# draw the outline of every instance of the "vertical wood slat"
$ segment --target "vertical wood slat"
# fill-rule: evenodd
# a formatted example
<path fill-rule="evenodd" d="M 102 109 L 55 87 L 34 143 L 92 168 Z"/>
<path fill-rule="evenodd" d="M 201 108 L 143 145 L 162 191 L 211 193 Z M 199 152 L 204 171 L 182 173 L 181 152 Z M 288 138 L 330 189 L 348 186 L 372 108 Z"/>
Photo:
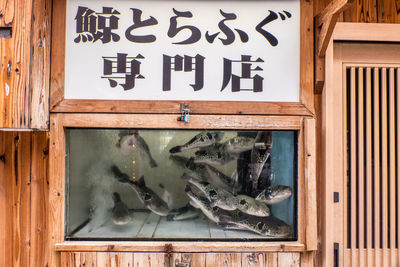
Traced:
<path fill-rule="evenodd" d="M 31 38 L 30 33 L 32 18 L 32 0 L 16 0 L 14 1 L 7 1 L 7 7 L 4 14 L 2 14 L 5 19 L 4 23 L 11 23 L 6 26 L 12 26 L 12 38 L 0 38 L 0 54 L 1 58 L 0 73 L 0 99 L 0 128 L 29 128 L 29 83 L 30 61 L 30 42 Z"/>
<path fill-rule="evenodd" d="M 365 266 L 365 252 L 364 248 L 365 242 L 364 228 L 365 230 L 364 213 L 364 201 L 365 197 L 364 182 L 364 82 L 363 69 L 364 68 L 360 67 L 357 69 L 358 73 L 358 85 L 356 89 L 358 93 L 357 100 L 357 130 L 357 160 L 358 198 L 358 245 L 360 256 L 359 262 L 360 266 Z"/>
<path fill-rule="evenodd" d="M 49 94 L 50 72 L 50 56 L 51 34 L 51 18 L 52 0 L 37 0 L 33 2 L 32 16 L 31 39 L 30 75 L 29 80 L 30 89 L 29 93 L 30 97 L 29 102 L 29 128 L 46 130 L 49 129 Z"/>
<path fill-rule="evenodd" d="M 388 174 L 390 193 L 390 251 L 390 258 L 391 266 L 398 265 L 395 248 L 396 248 L 396 180 L 395 173 L 396 169 L 395 160 L 395 124 L 396 120 L 395 115 L 395 79 L 394 75 L 395 73 L 394 68 L 389 68 L 389 93 L 388 97 L 389 103 L 388 105 L 389 109 L 389 119 L 388 117 L 389 125 L 389 176 Z"/>
<path fill-rule="evenodd" d="M 367 217 L 366 225 L 367 229 L 366 234 L 367 262 L 372 263 L 373 259 L 373 221 L 373 217 L 374 213 L 373 209 L 372 172 L 372 117 L 372 99 L 371 72 L 371 68 L 366 68 L 366 83 L 365 87 L 366 89 L 365 93 L 366 103 L 365 115 L 366 133 L 366 150 L 365 169 L 367 188 L 366 186 L 367 192 L 366 191 L 367 201 Z"/>
<path fill-rule="evenodd" d="M 35 264 L 37 266 L 46 266 L 47 262 L 48 247 L 47 240 L 47 217 L 46 213 L 48 210 L 47 206 L 48 196 L 48 172 L 49 136 L 47 132 L 31 132 L 32 140 L 32 159 L 30 163 L 31 175 L 31 197 L 30 204 L 31 208 L 30 212 L 31 216 L 30 241 L 31 252 L 30 255 L 30 262 Z"/>
<path fill-rule="evenodd" d="M 374 232 L 375 250 L 375 266 L 381 266 L 381 259 L 380 254 L 381 245 L 380 240 L 381 236 L 380 233 L 381 229 L 380 208 L 380 197 L 381 193 L 380 182 L 380 146 L 379 142 L 380 138 L 380 131 L 379 133 L 380 125 L 380 117 L 379 110 L 380 104 L 379 100 L 380 95 L 379 88 L 379 68 L 374 68 L 374 78 L 373 93 L 374 101 L 373 105 L 374 109 L 373 114 L 373 127 L 374 131 L 373 135 L 374 145 L 373 151 L 374 159 L 374 175 L 373 173 L 374 179 L 374 218 L 375 228 Z"/>
<path fill-rule="evenodd" d="M 387 110 L 385 110 L 387 106 L 387 75 L 386 68 L 381 68 L 381 104 L 381 154 L 381 179 L 382 187 L 381 191 L 382 197 L 382 212 L 381 210 L 382 218 L 382 234 L 383 262 L 382 260 L 383 266 L 388 266 L 388 228 L 388 211 L 389 213 L 388 204 L 388 178 L 387 149 Z"/>
<path fill-rule="evenodd" d="M 12 238 L 13 240 L 12 229 L 13 225 L 12 220 L 13 216 L 12 215 L 12 190 L 10 190 L 12 187 L 12 178 L 11 180 L 12 166 L 11 162 L 13 147 L 9 144 L 13 144 L 13 136 L 8 132 L 0 132 L 0 173 L 3 175 L 0 175 L 0 266 L 13 266 L 13 253 Z"/>
<path fill-rule="evenodd" d="M 351 248 L 353 249 L 358 248 L 357 235 L 357 229 L 358 231 L 357 222 L 357 197 L 356 174 L 357 176 L 356 167 L 357 166 L 356 159 L 357 152 L 356 151 L 356 137 L 357 139 L 356 124 L 357 120 L 356 113 L 356 78 L 355 67 L 350 67 L 350 99 L 349 103 L 350 107 L 350 162 L 349 160 L 350 166 L 350 198 L 351 204 L 350 208 L 351 213 L 350 217 L 351 225 L 350 223 L 351 243 Z M 352 264 L 356 266 L 358 265 L 358 257 L 356 253 L 352 253 Z"/>
<path fill-rule="evenodd" d="M 399 264 L 400 264 L 400 251 L 399 253 L 400 245 L 400 195 L 399 197 L 400 191 L 400 137 L 400 106 L 399 108 L 400 102 L 400 68 L 396 68 L 396 81 L 397 81 L 395 85 L 396 89 L 396 142 L 397 146 L 396 147 L 396 166 L 397 166 L 396 170 L 397 192 L 397 210 L 398 214 L 397 221 L 397 245 L 398 255 L 397 259 Z"/>

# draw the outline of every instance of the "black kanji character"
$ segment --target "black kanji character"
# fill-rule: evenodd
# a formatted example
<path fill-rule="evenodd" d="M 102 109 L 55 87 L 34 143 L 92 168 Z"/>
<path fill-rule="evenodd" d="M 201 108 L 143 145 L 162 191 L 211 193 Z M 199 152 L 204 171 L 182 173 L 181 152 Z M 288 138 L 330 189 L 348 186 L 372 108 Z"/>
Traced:
<path fill-rule="evenodd" d="M 270 10 L 268 11 L 270 12 L 269 14 L 266 18 L 257 25 L 255 29 L 265 37 L 269 43 L 273 46 L 277 46 L 278 44 L 278 39 L 273 35 L 267 31 L 263 29 L 262 28 L 262 27 L 271 22 L 277 19 L 278 19 L 278 15 L 274 12 Z M 291 18 L 292 14 L 287 11 L 283 11 L 285 14 L 285 15 L 279 12 L 278 12 L 281 19 L 281 20 L 285 20 L 286 18 Z"/>
<path fill-rule="evenodd" d="M 141 19 L 142 11 L 138 9 L 134 8 L 131 8 L 131 9 L 133 13 L 133 20 L 134 24 L 132 25 L 126 30 L 125 35 L 128 40 L 132 42 L 141 43 L 150 43 L 155 41 L 156 40 L 156 36 L 152 35 L 136 36 L 131 34 L 132 31 L 137 28 L 155 25 L 159 24 L 158 23 L 158 22 L 152 15 L 151 17 L 147 19 L 142 21 Z"/>
<path fill-rule="evenodd" d="M 224 45 L 229 45 L 233 43 L 235 39 L 235 34 L 225 23 L 225 21 L 230 20 L 234 20 L 237 18 L 236 14 L 232 13 L 226 13 L 221 10 L 220 11 L 221 15 L 225 18 L 224 19 L 220 21 L 218 25 L 221 31 L 225 34 L 226 38 L 225 39 L 219 38 Z M 246 43 L 249 39 L 248 35 L 244 31 L 235 28 L 236 32 L 237 31 L 242 42 Z M 216 37 L 218 36 L 219 32 L 211 35 L 207 31 L 205 35 L 206 39 L 209 43 L 213 43 Z"/>
<path fill-rule="evenodd" d="M 118 53 L 116 57 L 103 57 L 103 64 L 104 62 L 103 71 L 104 76 L 100 78 L 107 78 L 109 81 L 111 87 L 115 88 L 118 84 L 117 79 L 123 79 L 126 83 L 120 83 L 124 90 L 129 90 L 134 88 L 135 84 L 135 79 L 145 79 L 140 73 L 140 64 L 142 63 L 137 60 L 145 58 L 139 54 L 135 57 L 128 57 L 127 54 L 122 53 Z M 124 74 L 124 76 L 111 76 L 114 74 Z"/>
<path fill-rule="evenodd" d="M 120 40 L 120 36 L 112 31 L 118 29 L 118 23 L 119 19 L 116 15 L 121 14 L 116 10 L 111 7 L 103 7 L 103 13 L 98 13 L 86 7 L 79 6 L 77 13 L 75 17 L 76 23 L 76 31 L 79 35 L 74 40 L 75 43 L 84 42 L 95 42 L 100 40 L 104 43 L 108 43 L 112 40 L 112 41 L 116 42 Z"/>
<path fill-rule="evenodd" d="M 185 11 L 183 12 L 173 9 L 173 13 L 174 12 L 176 16 L 171 17 L 170 20 L 170 26 L 167 35 L 171 38 L 175 37 L 179 32 L 185 29 L 187 29 L 191 31 L 191 36 L 187 39 L 183 41 L 176 43 L 172 43 L 175 44 L 191 44 L 195 43 L 200 40 L 201 36 L 201 33 L 199 29 L 193 26 L 189 26 L 187 25 L 179 27 L 177 27 L 177 18 L 180 17 L 190 18 L 193 17 L 192 13 L 189 11 Z"/>
<path fill-rule="evenodd" d="M 195 70 L 195 83 L 190 85 L 195 92 L 203 88 L 204 80 L 204 57 L 198 54 L 194 58 L 186 55 L 183 57 L 179 55 L 172 57 L 167 55 L 163 55 L 163 91 L 171 91 L 171 70 L 177 71 L 181 71 L 190 72 Z M 174 60 L 172 63 L 172 58 Z"/>
<path fill-rule="evenodd" d="M 223 84 L 221 90 L 222 92 L 229 83 L 232 77 L 231 88 L 233 92 L 244 91 L 263 92 L 263 80 L 265 79 L 257 74 L 251 77 L 251 71 L 262 71 L 263 69 L 258 66 L 252 70 L 251 68 L 252 62 L 257 62 L 260 63 L 265 62 L 260 58 L 254 61 L 252 61 L 250 55 L 242 55 L 240 60 L 231 60 L 224 58 L 224 67 Z M 240 77 L 236 75 L 232 74 L 232 62 L 241 62 L 241 72 L 242 72 Z M 245 88 L 241 88 L 241 79 L 249 79 L 253 80 L 253 89 Z"/>

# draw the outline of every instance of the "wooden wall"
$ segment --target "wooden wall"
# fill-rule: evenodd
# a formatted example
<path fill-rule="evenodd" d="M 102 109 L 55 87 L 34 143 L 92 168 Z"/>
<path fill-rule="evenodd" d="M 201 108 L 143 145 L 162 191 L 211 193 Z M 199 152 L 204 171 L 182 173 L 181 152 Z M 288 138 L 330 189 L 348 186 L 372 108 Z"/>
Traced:
<path fill-rule="evenodd" d="M 48 249 L 46 245 L 46 213 L 48 190 L 47 176 L 48 164 L 48 132 L 0 132 L 0 267 L 16 266 L 46 266 Z M 12 38 L 0 38 L 0 128 L 35 128 L 46 129 L 48 124 L 48 103 L 50 39 L 51 0 L 0 0 L 0 27 L 12 27 Z M 340 17 L 340 21 L 354 22 L 400 23 L 400 0 L 354 0 L 353 5 Z M 272 253 L 271 255 L 261 254 L 261 259 L 273 258 L 271 266 L 278 266 L 287 259 L 293 258 L 303 266 L 313 262 L 311 254 Z M 111 262 L 118 258 L 118 253 L 103 255 L 105 253 L 64 253 L 63 262 L 72 262 L 70 266 L 76 266 L 76 261 L 84 259 L 103 260 L 105 256 Z M 330 0 L 314 0 L 314 15 L 322 9 Z M 320 114 L 321 100 L 318 95 L 315 99 L 316 114 L 317 120 Z M 128 255 L 129 261 L 135 256 L 147 259 L 152 255 Z M 224 262 L 227 254 L 214 256 Z M 320 257 L 316 257 L 316 266 L 320 266 Z M 243 266 L 255 266 L 250 264 L 243 264 L 243 254 L 241 260 Z M 235 260 L 238 256 L 231 255 L 227 257 Z"/>
<path fill-rule="evenodd" d="M 44 266 L 47 259 L 46 234 L 46 211 L 48 195 L 48 166 L 49 136 L 47 132 L 0 132 L 0 267 L 6 267 L 11 266 L 15 267 L 38 266 Z"/>
<path fill-rule="evenodd" d="M 49 99 L 50 42 L 51 18 L 51 0 L 0 0 L 0 27 L 7 27 L 1 30 L 7 30 L 11 29 L 11 38 L 0 38 L 0 128 L 33 129 L 48 129 L 49 111 L 48 107 Z"/>

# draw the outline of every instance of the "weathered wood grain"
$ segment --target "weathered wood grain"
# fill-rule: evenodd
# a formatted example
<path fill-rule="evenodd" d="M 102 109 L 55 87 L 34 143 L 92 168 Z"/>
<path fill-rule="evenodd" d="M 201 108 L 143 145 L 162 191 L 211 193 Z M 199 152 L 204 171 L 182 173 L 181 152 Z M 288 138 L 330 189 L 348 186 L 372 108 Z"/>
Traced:
<path fill-rule="evenodd" d="M 300 253 L 277 253 L 278 255 L 278 267 L 300 267 Z"/>
<path fill-rule="evenodd" d="M 48 251 L 47 235 L 48 227 L 47 223 L 48 201 L 48 193 L 49 188 L 48 183 L 49 140 L 49 134 L 46 132 L 35 132 L 31 134 L 31 141 L 32 153 L 30 165 L 31 175 L 31 211 L 30 209 L 31 221 L 30 238 L 31 244 L 30 262 L 35 263 L 35 266 L 42 267 L 46 266 L 48 259 Z"/>
<path fill-rule="evenodd" d="M 37 0 L 33 2 L 31 37 L 30 58 L 31 65 L 30 70 L 30 110 L 29 114 L 30 118 L 29 124 L 29 128 L 47 130 L 49 125 L 49 101 L 50 67 L 51 30 L 51 16 L 52 0 Z"/>
<path fill-rule="evenodd" d="M 339 21 L 346 22 L 359 22 L 374 23 L 378 22 L 377 13 L 377 5 L 383 0 L 356 0 L 358 1 L 354 1 L 352 5 L 346 10 L 344 12 Z"/>
<path fill-rule="evenodd" d="M 12 27 L 12 38 L 0 38 L 0 53 L 1 57 L 0 76 L 0 128 L 29 128 L 29 84 L 30 62 L 30 35 L 32 12 L 32 0 L 17 0 L 13 1 L 6 1 L 2 22 Z"/>
<path fill-rule="evenodd" d="M 11 179 L 12 167 L 13 167 L 11 163 L 13 147 L 12 146 L 12 135 L 8 132 L 0 132 L 0 266 L 12 266 L 13 262 L 13 249 L 12 242 L 13 238 L 12 231 L 13 222 L 12 211 L 12 192 L 13 180 Z"/>
<path fill-rule="evenodd" d="M 377 2 L 377 22 L 382 23 L 400 23 L 400 1 L 398 0 L 380 0 L 378 1 Z"/>

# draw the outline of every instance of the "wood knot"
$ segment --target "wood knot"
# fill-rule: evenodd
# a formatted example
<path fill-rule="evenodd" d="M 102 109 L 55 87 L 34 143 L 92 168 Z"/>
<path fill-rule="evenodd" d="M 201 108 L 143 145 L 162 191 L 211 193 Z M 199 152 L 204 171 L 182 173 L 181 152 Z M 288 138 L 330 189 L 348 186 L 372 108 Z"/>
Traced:
<path fill-rule="evenodd" d="M 107 250 L 108 251 L 113 251 L 115 247 L 115 245 L 108 245 Z"/>
<path fill-rule="evenodd" d="M 5 155 L 0 155 L 0 162 L 1 160 L 4 164 L 6 160 Z"/>
<path fill-rule="evenodd" d="M 165 256 L 169 258 L 172 257 L 172 253 L 173 249 L 172 244 L 168 244 L 170 243 L 166 244 L 165 244 L 164 248 L 165 252 Z"/>

